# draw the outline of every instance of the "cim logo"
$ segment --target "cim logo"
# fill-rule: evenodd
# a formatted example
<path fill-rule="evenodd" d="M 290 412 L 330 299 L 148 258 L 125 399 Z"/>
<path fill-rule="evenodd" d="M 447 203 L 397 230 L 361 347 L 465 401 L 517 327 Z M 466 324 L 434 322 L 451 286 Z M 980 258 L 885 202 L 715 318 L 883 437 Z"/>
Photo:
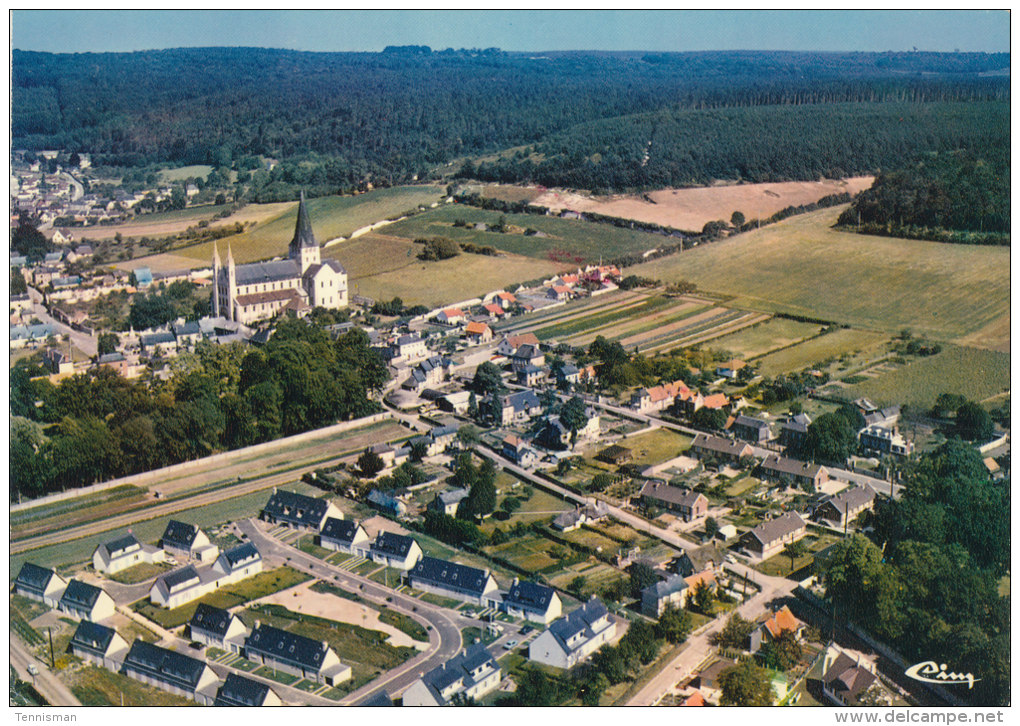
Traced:
<path fill-rule="evenodd" d="M 905 670 L 905 675 L 919 681 L 944 685 L 954 685 L 968 683 L 968 689 L 972 689 L 974 683 L 980 680 L 975 678 L 972 673 L 963 674 L 952 672 L 947 672 L 947 664 L 938 664 L 934 661 L 926 661 L 914 665 Z"/>

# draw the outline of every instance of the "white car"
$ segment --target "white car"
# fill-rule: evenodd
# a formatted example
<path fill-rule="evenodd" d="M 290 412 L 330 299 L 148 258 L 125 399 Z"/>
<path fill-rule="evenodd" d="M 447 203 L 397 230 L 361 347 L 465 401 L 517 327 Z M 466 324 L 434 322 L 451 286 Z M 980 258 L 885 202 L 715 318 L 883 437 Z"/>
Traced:
<path fill-rule="evenodd" d="M 35 676 L 39 674 L 39 671 L 36 665 L 30 663 L 27 668 L 28 672 L 32 675 Z"/>
<path fill-rule="evenodd" d="M 503 649 L 509 650 L 517 646 L 519 642 L 516 640 L 510 640 L 503 644 Z"/>

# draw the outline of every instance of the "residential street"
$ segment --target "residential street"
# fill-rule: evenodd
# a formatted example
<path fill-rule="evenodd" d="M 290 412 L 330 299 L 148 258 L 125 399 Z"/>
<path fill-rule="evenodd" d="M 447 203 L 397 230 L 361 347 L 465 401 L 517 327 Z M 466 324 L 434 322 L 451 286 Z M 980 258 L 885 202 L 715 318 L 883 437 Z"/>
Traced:
<path fill-rule="evenodd" d="M 53 706 L 82 706 L 80 702 L 67 687 L 50 671 L 46 665 L 32 656 L 24 645 L 12 632 L 10 639 L 10 653 L 11 663 L 21 679 L 29 683 L 34 683 L 35 687 L 44 698 Z M 29 664 L 33 664 L 38 668 L 39 674 L 33 677 L 28 671 Z"/>
<path fill-rule="evenodd" d="M 41 321 L 52 325 L 56 336 L 68 335 L 74 346 L 90 357 L 96 356 L 98 352 L 98 342 L 96 338 L 74 329 L 54 319 L 48 312 L 42 302 L 42 293 L 29 285 L 28 292 L 33 302 L 33 315 Z"/>

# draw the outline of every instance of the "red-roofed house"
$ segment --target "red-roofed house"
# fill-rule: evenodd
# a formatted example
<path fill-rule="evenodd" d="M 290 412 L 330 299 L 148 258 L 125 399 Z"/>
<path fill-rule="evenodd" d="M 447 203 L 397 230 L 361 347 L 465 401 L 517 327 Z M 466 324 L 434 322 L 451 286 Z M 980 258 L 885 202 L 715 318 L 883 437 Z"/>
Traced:
<path fill-rule="evenodd" d="M 494 298 L 494 300 L 502 309 L 506 310 L 516 304 L 517 300 L 516 296 L 508 292 L 498 292 Z"/>
<path fill-rule="evenodd" d="M 437 316 L 437 320 L 441 323 L 451 325 L 455 325 L 464 322 L 465 318 L 463 311 L 458 308 L 448 308 L 441 311 Z"/>
<path fill-rule="evenodd" d="M 537 337 L 532 333 L 519 334 L 521 335 L 504 336 L 499 343 L 497 347 L 497 352 L 502 355 L 507 356 L 512 356 L 522 345 L 531 345 L 538 349 L 540 343 Z"/>
<path fill-rule="evenodd" d="M 794 616 L 788 605 L 785 605 L 757 627 L 751 634 L 750 644 L 752 653 L 756 653 L 768 641 L 778 639 L 783 632 L 792 632 L 798 640 L 804 629 L 804 624 Z"/>
<path fill-rule="evenodd" d="M 492 339 L 492 330 L 487 324 L 473 321 L 467 324 L 464 334 L 469 341 L 475 344 L 485 343 Z"/>
<path fill-rule="evenodd" d="M 493 318 L 502 318 L 505 314 L 504 309 L 499 305 L 494 303 L 490 303 L 483 306 L 487 313 Z"/>
<path fill-rule="evenodd" d="M 548 291 L 547 295 L 550 299 L 559 300 L 569 300 L 571 293 L 571 288 L 564 285 L 553 285 Z"/>

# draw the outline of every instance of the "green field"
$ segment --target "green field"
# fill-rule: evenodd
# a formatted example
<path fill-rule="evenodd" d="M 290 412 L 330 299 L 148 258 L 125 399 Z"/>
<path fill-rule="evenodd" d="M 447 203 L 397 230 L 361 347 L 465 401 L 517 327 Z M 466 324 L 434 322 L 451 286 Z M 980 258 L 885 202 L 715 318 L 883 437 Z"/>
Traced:
<path fill-rule="evenodd" d="M 766 321 L 734 333 L 720 337 L 712 341 L 710 347 L 716 351 L 725 351 L 732 357 L 747 359 L 756 357 L 774 350 L 787 346 L 815 335 L 822 329 L 820 325 L 779 318 L 772 318 Z"/>
<path fill-rule="evenodd" d="M 688 437 L 670 430 L 662 428 L 625 438 L 618 443 L 631 450 L 633 458 L 630 463 L 640 466 L 650 466 L 661 463 L 681 455 L 689 449 L 692 439 Z"/>
<path fill-rule="evenodd" d="M 214 167 L 207 165 L 193 165 L 176 168 L 163 170 L 158 173 L 162 182 L 166 183 L 178 181 L 182 181 L 190 177 L 203 178 L 207 177 L 212 171 Z"/>
<path fill-rule="evenodd" d="M 443 188 L 436 186 L 415 186 L 382 189 L 355 196 L 329 197 L 308 200 L 307 205 L 315 235 L 320 244 L 337 237 L 347 237 L 360 228 L 397 216 L 420 205 L 427 206 L 440 200 Z M 238 235 L 234 235 L 218 241 L 221 257 L 225 258 L 227 244 L 231 247 L 236 262 L 243 263 L 285 255 L 296 224 L 297 206 L 296 202 L 289 210 Z M 207 262 L 212 261 L 212 242 L 175 250 L 173 254 Z"/>
<path fill-rule="evenodd" d="M 824 319 L 891 333 L 909 327 L 915 334 L 942 340 L 958 339 L 989 330 L 999 330 L 1009 313 L 1009 248 L 958 245 L 860 235 L 831 229 L 843 206 L 789 218 L 780 223 L 627 269 L 627 273 L 660 279 L 667 282 L 685 279 L 708 291 L 735 296 L 728 304 L 771 312 L 778 311 Z M 984 336 L 989 344 L 1008 345 L 1008 325 L 995 342 Z"/>
<path fill-rule="evenodd" d="M 941 353 L 933 356 L 918 358 L 897 369 L 843 389 L 849 398 L 868 397 L 880 405 L 904 404 L 926 410 L 932 406 L 937 395 L 944 392 L 958 393 L 969 399 L 980 401 L 1010 389 L 1010 356 L 1005 353 L 966 347 L 946 346 Z"/>
<path fill-rule="evenodd" d="M 119 705 L 139 707 L 184 706 L 198 705 L 193 701 L 140 682 L 119 673 L 115 673 L 103 668 L 89 665 L 75 670 L 69 677 L 69 684 L 72 692 L 84 706 L 102 706 Z"/>
<path fill-rule="evenodd" d="M 819 337 L 810 339 L 788 348 L 771 353 L 754 361 L 755 365 L 763 375 L 772 376 L 800 370 L 843 355 L 877 347 L 889 337 L 883 334 L 846 328 L 836 330 Z"/>
<path fill-rule="evenodd" d="M 610 259 L 625 255 L 639 254 L 666 244 L 667 239 L 659 235 L 607 225 L 528 214 L 506 214 L 457 204 L 445 206 L 383 228 L 385 234 L 412 239 L 435 236 L 447 237 L 458 242 L 468 242 L 483 246 L 491 246 L 504 251 L 540 259 L 546 259 L 568 263 L 597 262 L 599 258 Z M 455 220 L 463 220 L 471 224 L 484 223 L 492 226 L 498 224 L 501 217 L 510 225 L 537 230 L 545 236 L 516 233 L 499 233 L 452 226 Z"/>

